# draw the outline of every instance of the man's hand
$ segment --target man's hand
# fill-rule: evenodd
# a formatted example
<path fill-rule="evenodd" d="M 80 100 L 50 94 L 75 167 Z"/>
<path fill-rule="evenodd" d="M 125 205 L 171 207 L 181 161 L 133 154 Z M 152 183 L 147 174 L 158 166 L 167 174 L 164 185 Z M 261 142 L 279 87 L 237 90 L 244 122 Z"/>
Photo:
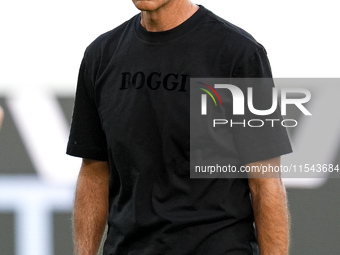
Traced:
<path fill-rule="evenodd" d="M 275 179 L 271 173 L 270 178 L 263 178 L 263 174 L 255 174 L 251 173 L 249 176 L 249 185 L 252 197 L 256 229 L 260 252 L 261 255 L 287 255 L 289 252 L 289 233 L 290 223 L 289 214 L 287 206 L 286 191 L 279 174 L 278 173 Z M 279 166 L 280 164 L 280 159 L 279 157 L 249 164 L 249 166 L 256 166 L 260 167 L 264 165 Z"/>
<path fill-rule="evenodd" d="M 106 224 L 108 209 L 109 179 L 109 167 L 107 162 L 98 161 L 83 159 L 82 164 L 77 183 L 73 219 L 74 240 L 75 250 L 75 255 L 96 255 L 98 251 Z"/>

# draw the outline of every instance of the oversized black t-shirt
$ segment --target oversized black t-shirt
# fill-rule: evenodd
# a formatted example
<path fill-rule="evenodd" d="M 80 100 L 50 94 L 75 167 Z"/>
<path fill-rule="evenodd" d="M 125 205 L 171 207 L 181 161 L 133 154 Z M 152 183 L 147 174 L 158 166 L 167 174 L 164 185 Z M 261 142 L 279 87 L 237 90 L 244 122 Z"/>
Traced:
<path fill-rule="evenodd" d="M 253 213 L 247 179 L 190 179 L 189 168 L 190 141 L 189 100 L 190 77 L 272 77 L 265 49 L 246 32 L 222 19 L 200 5 L 199 10 L 185 22 L 173 29 L 163 32 L 148 32 L 140 24 L 140 14 L 114 29 L 100 36 L 87 48 L 80 69 L 72 123 L 67 153 L 79 157 L 109 162 L 110 167 L 108 232 L 104 248 L 104 255 L 161 255 L 188 255 L 257 254 L 257 247 L 253 221 Z M 234 152 L 241 157 L 240 162 L 247 163 L 274 157 L 290 152 L 291 148 L 285 130 L 280 127 L 265 131 L 266 135 L 249 139 L 242 135 L 233 141 L 235 150 L 257 144 L 256 150 L 241 154 L 242 150 Z"/>

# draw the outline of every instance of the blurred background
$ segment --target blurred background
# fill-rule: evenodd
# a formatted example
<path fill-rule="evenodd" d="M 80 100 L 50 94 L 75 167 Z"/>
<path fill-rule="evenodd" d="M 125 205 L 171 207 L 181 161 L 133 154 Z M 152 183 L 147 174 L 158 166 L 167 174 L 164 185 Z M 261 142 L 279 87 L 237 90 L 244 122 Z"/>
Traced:
<path fill-rule="evenodd" d="M 71 222 L 71 212 L 76 179 L 81 160 L 64 155 L 72 112 L 78 70 L 85 48 L 99 35 L 113 28 L 138 13 L 131 1 L 45 0 L 17 0 L 0 2 L 0 105 L 4 110 L 5 115 L 0 135 L 0 255 L 72 255 Z M 255 1 L 201 0 L 196 1 L 225 19 L 248 31 L 266 48 L 275 77 L 285 78 L 332 78 L 340 77 L 339 65 L 340 53 L 340 37 L 338 32 L 340 23 L 339 1 L 288 0 L 284 1 L 261 0 Z M 292 224 L 292 255 L 340 254 L 340 198 L 340 180 L 327 173 L 312 179 L 285 179 L 291 212 Z M 323 109 L 323 116 L 310 119 L 289 132 L 297 155 L 303 158 L 315 158 L 334 165 L 340 164 L 340 124 L 338 96 L 340 92 L 339 79 L 332 79 L 332 86 L 323 86 L 320 79 L 313 84 L 310 106 L 313 110 Z"/>

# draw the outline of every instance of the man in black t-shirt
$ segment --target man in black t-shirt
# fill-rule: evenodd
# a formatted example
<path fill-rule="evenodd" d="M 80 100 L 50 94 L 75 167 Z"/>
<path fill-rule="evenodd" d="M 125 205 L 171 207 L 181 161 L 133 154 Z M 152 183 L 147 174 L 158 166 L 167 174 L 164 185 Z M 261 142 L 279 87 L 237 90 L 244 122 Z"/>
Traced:
<path fill-rule="evenodd" d="M 186 0 L 156 0 L 142 1 L 132 0 L 141 13 L 118 27 L 100 36 L 87 48 L 80 68 L 72 123 L 67 154 L 83 158 L 77 185 L 74 209 L 74 231 L 75 255 L 92 255 L 97 253 L 106 223 L 108 228 L 103 250 L 104 255 L 177 255 L 268 254 L 283 255 L 288 253 L 289 223 L 285 190 L 280 178 L 257 178 L 253 175 L 248 179 L 191 179 L 189 171 L 190 158 L 189 82 L 192 77 L 271 77 L 271 71 L 265 50 L 253 37 L 241 29 L 220 18 L 202 6 L 198 6 Z M 226 160 L 231 159 L 239 165 L 276 166 L 280 164 L 280 155 L 291 152 L 289 141 L 285 130 L 281 127 L 275 127 L 252 136 L 244 131 L 230 134 L 230 141 L 226 141 L 229 153 Z"/>

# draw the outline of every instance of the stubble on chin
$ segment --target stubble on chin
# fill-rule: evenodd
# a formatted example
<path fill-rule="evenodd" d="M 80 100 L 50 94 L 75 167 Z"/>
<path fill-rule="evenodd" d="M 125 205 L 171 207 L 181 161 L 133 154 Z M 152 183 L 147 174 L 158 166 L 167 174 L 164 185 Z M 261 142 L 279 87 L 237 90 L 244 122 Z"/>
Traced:
<path fill-rule="evenodd" d="M 136 8 L 140 10 L 141 11 L 154 11 L 158 9 L 168 2 L 170 1 L 168 0 L 132 0 Z"/>

